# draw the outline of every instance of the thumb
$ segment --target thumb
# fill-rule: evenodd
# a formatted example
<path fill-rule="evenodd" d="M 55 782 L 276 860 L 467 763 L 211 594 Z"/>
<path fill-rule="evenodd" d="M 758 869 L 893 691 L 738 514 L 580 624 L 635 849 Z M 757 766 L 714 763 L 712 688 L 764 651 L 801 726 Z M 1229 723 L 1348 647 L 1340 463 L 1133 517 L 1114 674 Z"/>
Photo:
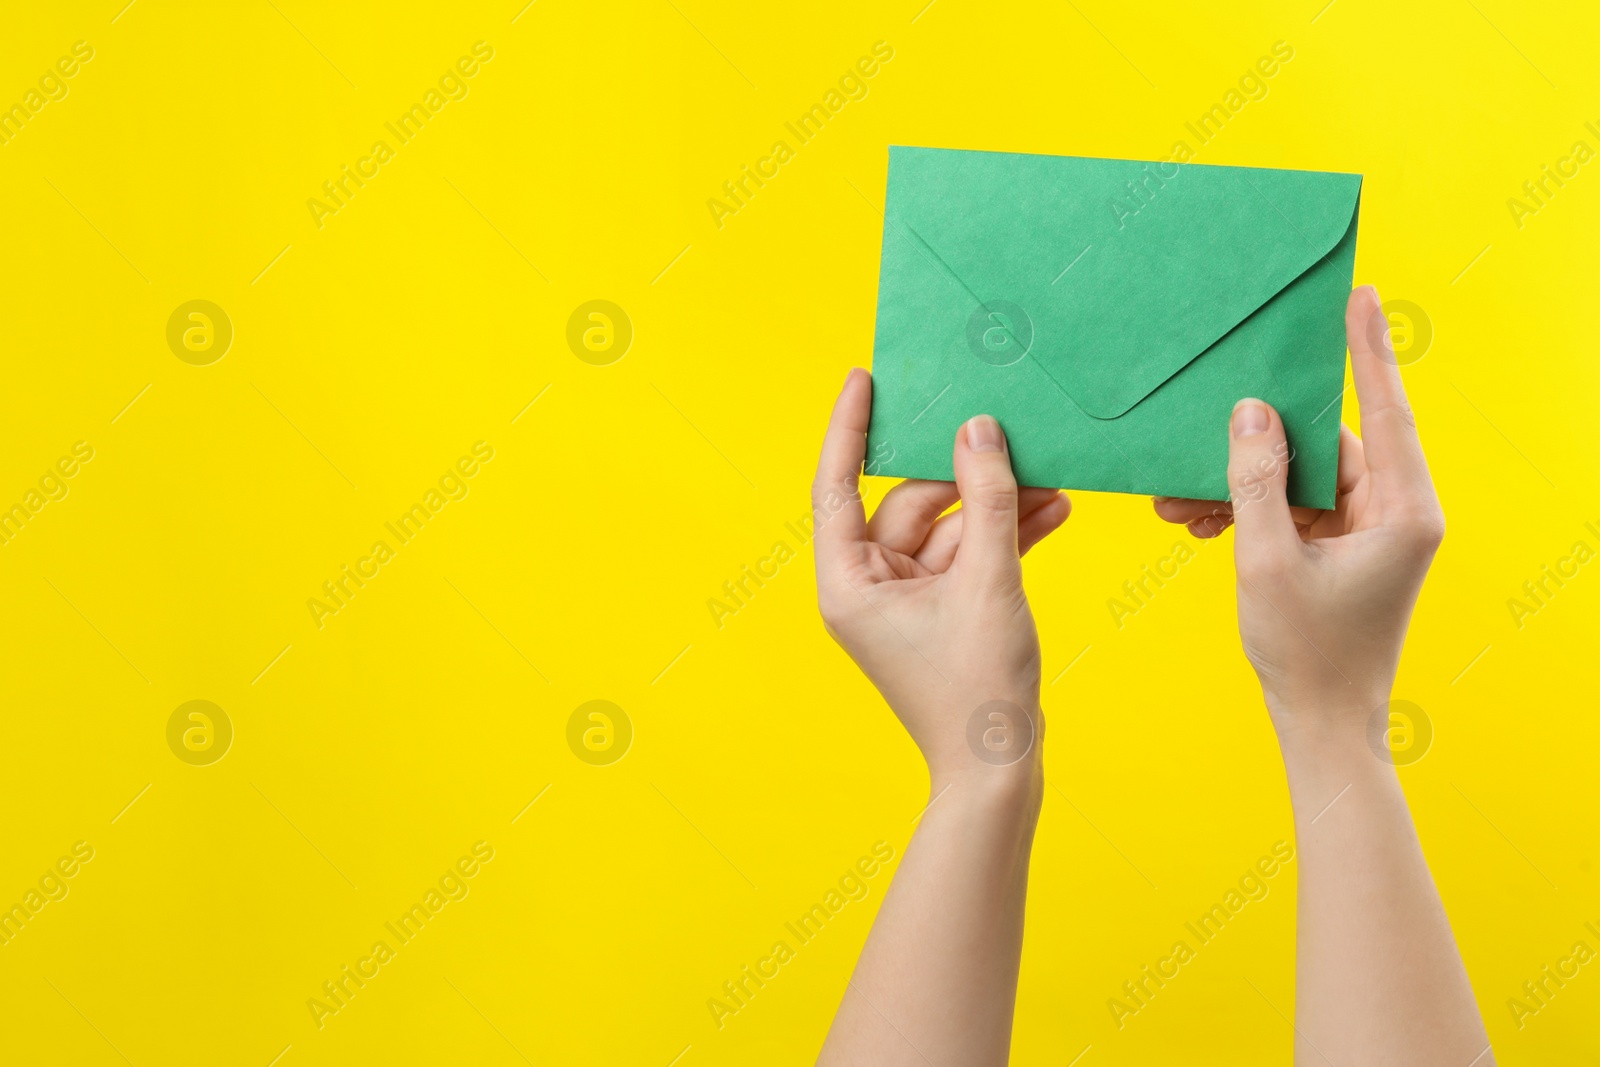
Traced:
<path fill-rule="evenodd" d="M 1257 557 L 1285 550 L 1291 542 L 1298 544 L 1298 537 L 1285 495 L 1290 455 L 1282 420 L 1273 408 L 1256 398 L 1240 399 L 1231 415 L 1228 481 L 1236 530 L 1236 555 Z"/>
<path fill-rule="evenodd" d="M 996 419 L 988 415 L 979 415 L 969 420 L 957 433 L 954 458 L 955 476 L 962 503 L 963 527 L 955 565 L 988 577 L 1001 578 L 1020 575 L 1017 538 L 1018 487 L 1012 470 L 1006 438 Z"/>

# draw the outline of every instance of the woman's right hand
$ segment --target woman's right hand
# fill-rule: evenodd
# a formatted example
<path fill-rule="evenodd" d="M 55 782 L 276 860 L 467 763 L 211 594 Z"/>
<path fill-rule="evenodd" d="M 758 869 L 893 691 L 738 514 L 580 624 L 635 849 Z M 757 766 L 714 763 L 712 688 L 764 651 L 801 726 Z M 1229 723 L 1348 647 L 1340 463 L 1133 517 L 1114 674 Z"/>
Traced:
<path fill-rule="evenodd" d="M 1306 725 L 1311 716 L 1318 728 L 1351 722 L 1360 731 L 1377 708 L 1387 705 L 1414 603 L 1444 531 L 1444 522 L 1392 349 L 1376 289 L 1368 285 L 1354 290 L 1347 304 L 1346 325 L 1354 380 L 1361 408 L 1361 439 L 1341 428 L 1336 507 L 1328 512 L 1289 508 L 1286 497 L 1288 450 L 1282 421 L 1271 407 L 1256 399 L 1241 399 L 1230 417 L 1229 507 L 1212 502 L 1172 499 L 1156 500 L 1156 511 L 1166 520 L 1186 524 L 1198 536 L 1215 536 L 1231 522 L 1237 529 L 1235 548 L 1239 625 L 1245 651 L 1256 671 L 1280 734 Z"/>

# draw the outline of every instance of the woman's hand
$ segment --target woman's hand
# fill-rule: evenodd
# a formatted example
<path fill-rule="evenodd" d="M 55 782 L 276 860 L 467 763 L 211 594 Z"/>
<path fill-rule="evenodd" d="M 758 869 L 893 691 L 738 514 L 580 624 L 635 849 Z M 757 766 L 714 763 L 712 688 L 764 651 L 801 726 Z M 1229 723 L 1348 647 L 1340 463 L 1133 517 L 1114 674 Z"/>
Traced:
<path fill-rule="evenodd" d="M 850 371 L 833 412 L 812 491 L 820 609 L 830 633 L 871 679 L 907 728 L 928 762 L 935 792 L 957 779 L 999 780 L 1001 766 L 1037 771 L 1043 723 L 1039 708 L 1040 652 L 1034 621 L 1022 587 L 1019 555 L 1065 522 L 1071 507 L 1065 495 L 1053 490 L 1017 489 L 1003 432 L 993 418 L 978 415 L 958 431 L 954 446 L 955 483 L 909 480 L 892 488 L 868 523 L 858 488 L 871 406 L 871 377 L 860 369 Z M 969 744 L 969 727 L 977 720 L 978 749 Z M 961 510 L 942 514 L 960 499 Z"/>
<path fill-rule="evenodd" d="M 1362 439 L 1341 428 L 1336 507 L 1331 512 L 1289 508 L 1284 495 L 1289 457 L 1282 421 L 1271 407 L 1255 399 L 1240 400 L 1231 418 L 1229 478 L 1232 505 L 1158 498 L 1155 509 L 1166 520 L 1188 524 L 1196 536 L 1214 536 L 1231 522 L 1237 527 L 1235 547 L 1239 624 L 1245 650 L 1255 669 L 1279 729 L 1298 726 L 1302 711 L 1364 722 L 1389 699 L 1403 641 L 1420 587 L 1444 532 L 1443 519 L 1385 328 L 1373 330 L 1374 316 L 1381 315 L 1376 290 L 1369 286 L 1354 290 L 1347 305 L 1346 324 L 1354 379 L 1361 406 Z"/>
<path fill-rule="evenodd" d="M 1448 920 L 1420 848 L 1392 759 L 1379 739 L 1388 737 L 1390 691 L 1416 597 L 1443 534 L 1443 521 L 1373 288 L 1363 286 L 1348 300 L 1346 322 L 1363 437 L 1341 432 L 1337 505 L 1332 511 L 1295 513 L 1285 502 L 1287 449 L 1280 417 L 1261 401 L 1242 400 L 1231 416 L 1229 482 L 1233 505 L 1208 522 L 1211 505 L 1196 501 L 1157 501 L 1157 512 L 1206 536 L 1234 522 L 1239 624 L 1246 652 L 1257 672 L 1278 732 L 1295 816 L 1299 871 L 1295 1034 L 1296 1064 L 1404 1064 L 1408 1067 L 1491 1067 L 1495 1061 Z"/>
<path fill-rule="evenodd" d="M 932 1062 L 997 1067 L 1007 1064 L 1022 939 L 1029 855 L 1042 797 L 1039 643 L 1021 581 L 1019 556 L 1068 518 L 1068 499 L 1054 490 L 1017 489 L 1003 432 L 993 418 L 978 415 L 956 432 L 954 483 L 909 480 L 891 489 L 868 523 L 858 490 L 871 404 L 871 377 L 853 369 L 834 408 L 813 490 L 819 602 L 828 629 L 889 701 L 928 761 L 932 793 L 883 902 L 818 1062 L 824 1066 L 925 1067 Z M 942 514 L 960 499 L 961 510 Z"/>

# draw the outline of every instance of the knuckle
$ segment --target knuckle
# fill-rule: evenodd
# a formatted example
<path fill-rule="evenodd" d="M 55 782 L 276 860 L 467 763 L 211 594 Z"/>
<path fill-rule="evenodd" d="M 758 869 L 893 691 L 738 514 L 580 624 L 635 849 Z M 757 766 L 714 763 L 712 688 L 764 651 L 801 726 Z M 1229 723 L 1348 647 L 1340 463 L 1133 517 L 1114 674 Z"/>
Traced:
<path fill-rule="evenodd" d="M 810 493 L 811 502 L 814 508 L 819 507 L 828 490 L 828 483 L 820 476 L 814 478 L 811 484 Z"/>
<path fill-rule="evenodd" d="M 1229 482 L 1235 500 L 1259 500 L 1270 494 L 1283 479 L 1285 468 L 1283 458 L 1271 451 L 1259 451 L 1233 457 L 1229 470 Z"/>
<path fill-rule="evenodd" d="M 1253 454 L 1237 452 L 1229 458 L 1228 475 L 1230 486 L 1240 486 L 1254 480 L 1259 480 L 1255 466 L 1256 458 Z"/>
<path fill-rule="evenodd" d="M 1248 543 L 1242 539 L 1236 546 L 1236 557 L 1239 573 L 1250 582 L 1266 585 L 1277 585 L 1289 576 L 1293 561 L 1288 554 L 1274 547 Z"/>
<path fill-rule="evenodd" d="M 1380 405 L 1378 409 L 1365 417 L 1388 420 L 1404 430 L 1415 431 L 1417 427 L 1414 411 L 1407 398 L 1402 395 Z"/>
<path fill-rule="evenodd" d="M 1016 513 L 1018 505 L 1019 491 L 1014 481 L 1003 481 L 995 480 L 981 483 L 974 487 L 970 497 L 965 501 L 963 506 L 978 511 L 981 515 L 989 517 L 1005 517 Z"/>
<path fill-rule="evenodd" d="M 1401 528 L 1406 541 L 1418 550 L 1431 554 L 1439 548 L 1445 535 L 1445 521 L 1442 511 L 1435 505 L 1407 516 L 1401 524 Z"/>
<path fill-rule="evenodd" d="M 811 503 L 813 512 L 821 520 L 831 517 L 852 502 L 859 502 L 863 500 L 858 479 L 842 484 L 819 475 L 813 480 L 811 490 Z"/>
<path fill-rule="evenodd" d="M 1238 474 L 1233 480 L 1230 501 L 1233 508 L 1239 509 L 1251 503 L 1260 501 L 1266 498 L 1273 492 L 1274 484 L 1271 480 L 1261 477 L 1252 469 Z"/>

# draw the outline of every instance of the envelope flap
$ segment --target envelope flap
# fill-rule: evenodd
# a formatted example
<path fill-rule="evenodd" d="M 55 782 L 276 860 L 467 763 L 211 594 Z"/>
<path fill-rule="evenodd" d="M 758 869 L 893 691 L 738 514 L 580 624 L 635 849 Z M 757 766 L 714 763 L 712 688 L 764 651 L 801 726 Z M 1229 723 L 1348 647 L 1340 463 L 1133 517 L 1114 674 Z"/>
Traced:
<path fill-rule="evenodd" d="M 922 277 L 932 313 L 959 330 L 986 313 L 1009 338 L 1085 412 L 1101 420 L 1122 415 L 1331 251 L 1351 225 L 1362 177 L 1351 174 L 895 147 L 891 157 L 884 263 Z"/>

